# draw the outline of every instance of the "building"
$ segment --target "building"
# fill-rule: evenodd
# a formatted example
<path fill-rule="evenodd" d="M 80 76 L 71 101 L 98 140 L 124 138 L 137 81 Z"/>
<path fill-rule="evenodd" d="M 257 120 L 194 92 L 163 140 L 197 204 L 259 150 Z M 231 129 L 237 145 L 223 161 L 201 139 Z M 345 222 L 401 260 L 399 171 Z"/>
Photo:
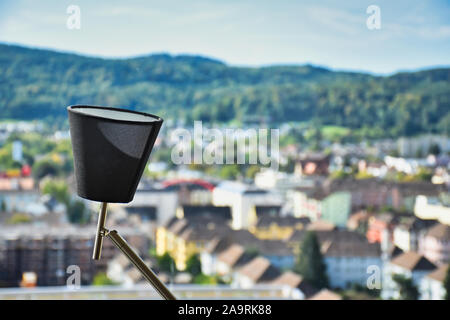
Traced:
<path fill-rule="evenodd" d="M 382 265 L 380 245 L 376 244 L 370 243 L 362 236 L 356 233 L 345 231 L 334 231 L 330 240 L 326 240 L 321 243 L 321 249 L 327 269 L 330 286 L 333 288 L 347 288 L 354 284 L 366 286 L 370 267 L 377 267 L 381 270 Z"/>
<path fill-rule="evenodd" d="M 329 172 L 330 159 L 329 155 L 327 155 L 320 153 L 306 153 L 299 155 L 297 160 L 294 171 L 296 175 L 301 176 L 317 175 L 322 176 L 327 176 Z"/>
<path fill-rule="evenodd" d="M 406 217 L 400 218 L 399 223 L 394 227 L 393 234 L 393 243 L 403 251 L 418 251 L 418 245 L 419 237 L 429 228 L 436 224 L 436 220 L 423 220 L 413 216 L 411 217 Z"/>
<path fill-rule="evenodd" d="M 7 178 L 0 177 L 0 204 L 1 208 L 5 211 L 10 212 L 14 211 L 19 212 L 25 212 L 28 206 L 38 201 L 40 197 L 40 192 L 35 186 L 33 178 L 29 177 Z"/>
<path fill-rule="evenodd" d="M 217 274 L 223 277 L 227 277 L 231 281 L 231 275 L 234 269 L 238 268 L 243 265 L 247 263 L 255 257 L 255 255 L 246 251 L 245 247 L 241 245 L 237 244 L 231 244 L 228 248 L 224 250 L 219 254 L 217 258 L 216 273 Z"/>
<path fill-rule="evenodd" d="M 398 222 L 400 215 L 393 213 L 389 212 L 385 212 L 372 216 L 368 221 L 368 226 L 366 236 L 369 242 L 374 243 L 379 243 L 386 244 L 392 242 L 393 235 L 393 231 Z"/>
<path fill-rule="evenodd" d="M 299 187 L 311 188 L 315 186 L 315 180 L 284 172 L 277 171 L 270 169 L 261 169 L 255 176 L 254 181 L 255 185 L 259 188 L 268 190 L 275 189 L 279 190 L 284 193 L 291 189 Z"/>
<path fill-rule="evenodd" d="M 230 206 L 232 209 L 232 225 L 233 229 L 246 229 L 250 226 L 251 218 L 251 211 L 254 206 L 280 205 L 283 203 L 281 195 L 276 193 L 270 192 L 266 190 L 260 189 L 238 182 L 230 182 L 223 182 L 216 186 L 213 192 L 213 204 L 216 206 Z"/>
<path fill-rule="evenodd" d="M 133 201 L 126 205 L 129 207 L 134 207 L 139 209 L 143 208 L 156 208 L 156 212 L 152 213 L 148 212 L 150 219 L 154 216 L 155 222 L 159 225 L 163 225 L 168 222 L 171 218 L 175 216 L 176 210 L 178 206 L 178 193 L 174 190 L 169 190 L 149 185 L 141 181 L 136 191 Z M 154 209 L 149 209 L 145 211 L 153 210 Z"/>
<path fill-rule="evenodd" d="M 282 274 L 270 283 L 277 286 L 281 286 L 285 287 L 286 295 L 290 296 L 294 299 L 303 300 L 308 298 L 312 296 L 319 291 L 313 287 L 308 281 L 304 280 L 302 276 L 290 271 L 287 271 Z"/>
<path fill-rule="evenodd" d="M 382 261 L 380 245 L 376 243 L 369 243 L 365 237 L 358 233 L 352 231 L 335 229 L 331 230 L 315 231 L 317 237 L 320 245 L 331 287 L 341 288 L 345 288 L 353 284 L 357 284 L 365 286 L 369 275 L 368 268 L 372 266 L 382 267 Z M 297 253 L 307 231 L 296 231 L 286 243 Z"/>
<path fill-rule="evenodd" d="M 426 231 L 426 233 L 419 239 L 419 252 L 425 256 L 428 259 L 434 263 L 440 265 L 450 262 L 450 226 L 438 223 Z"/>
<path fill-rule="evenodd" d="M 419 137 L 409 138 L 403 137 L 398 139 L 397 144 L 399 153 L 401 157 L 410 156 L 415 156 L 419 153 L 426 155 L 432 145 L 438 145 L 440 149 L 443 153 L 450 151 L 450 140 L 447 136 L 429 135 L 423 135 Z"/>
<path fill-rule="evenodd" d="M 375 178 L 365 179 L 360 179 L 346 178 L 344 179 L 327 179 L 322 186 L 322 192 L 328 194 L 336 192 L 349 192 L 351 195 L 351 202 L 352 210 L 357 210 L 363 208 L 371 207 L 376 208 L 391 207 L 395 209 L 405 209 L 410 211 L 414 211 L 415 200 L 418 195 L 423 195 L 436 197 L 444 190 L 444 186 L 435 185 L 430 182 L 393 182 Z"/>
<path fill-rule="evenodd" d="M 262 257 L 256 257 L 245 264 L 236 271 L 234 272 L 233 281 L 233 285 L 242 288 L 250 288 L 257 284 L 268 283 L 273 281 L 282 274 L 281 273 L 280 270 L 272 265 L 269 260 Z"/>
<path fill-rule="evenodd" d="M 415 202 L 414 211 L 415 215 L 419 218 L 423 219 L 438 220 L 440 223 L 450 225 L 450 207 L 444 205 L 435 197 L 429 197 L 422 195 L 418 195 Z"/>
<path fill-rule="evenodd" d="M 258 214 L 258 219 L 256 225 L 249 227 L 249 231 L 253 233 L 256 237 L 260 239 L 275 240 L 283 240 L 289 238 L 295 230 L 300 230 L 306 227 L 309 223 L 309 218 L 305 217 L 299 218 L 292 216 L 286 216 L 263 214 Z M 257 207 L 256 211 L 259 212 L 261 207 Z"/>
<path fill-rule="evenodd" d="M 445 298 L 446 290 L 444 286 L 444 281 L 448 273 L 449 264 L 445 264 L 440 267 L 427 275 L 422 279 L 420 287 L 421 299 L 426 300 L 444 300 Z"/>
<path fill-rule="evenodd" d="M 25 272 L 32 272 L 37 276 L 37 286 L 52 286 L 65 285 L 68 277 L 67 268 L 72 265 L 80 267 L 81 285 L 90 285 L 96 273 L 106 271 L 107 262 L 118 252 L 111 241 L 104 241 L 102 252 L 102 259 L 96 262 L 92 258 L 93 243 L 96 231 L 95 226 L 79 227 L 68 225 L 51 226 L 47 225 L 19 225 L 15 226 L 4 226 L 0 228 L 0 282 L 5 286 L 18 286 Z M 147 235 L 130 228 L 121 228 L 121 234 L 133 247 L 142 252 L 146 252 L 149 246 Z"/>
<path fill-rule="evenodd" d="M 297 189 L 291 193 L 291 198 L 293 202 L 293 212 L 295 217 L 308 217 L 311 221 L 315 221 L 321 219 L 332 223 L 338 226 L 345 226 L 351 211 L 351 194 L 347 192 L 337 192 L 329 193 L 320 188 L 316 188 L 312 190 Z"/>
<path fill-rule="evenodd" d="M 362 234 L 366 234 L 368 229 L 368 225 L 370 218 L 375 215 L 365 210 L 361 210 L 352 214 L 349 218 L 346 225 L 349 230 L 356 231 Z"/>
<path fill-rule="evenodd" d="M 280 269 L 290 269 L 294 267 L 295 263 L 295 251 L 291 247 L 287 246 L 286 242 L 282 240 L 259 240 L 252 243 L 244 245 L 248 251 L 256 253 L 261 256 L 269 260 L 272 265 Z"/>
<path fill-rule="evenodd" d="M 218 237 L 223 236 L 231 231 L 230 225 L 231 221 L 225 217 L 231 217 L 230 208 L 225 207 L 199 206 L 183 206 L 180 212 L 180 216 L 186 214 L 186 218 L 172 218 L 166 225 L 158 227 L 156 233 L 156 250 L 158 255 L 162 255 L 167 252 L 174 258 L 178 270 L 184 270 L 188 259 L 195 254 L 200 254 L 209 244 L 213 240 Z"/>
<path fill-rule="evenodd" d="M 436 265 L 431 262 L 425 257 L 419 253 L 410 251 L 399 255 L 394 258 L 385 265 L 383 269 L 383 281 L 381 297 L 384 299 L 398 299 L 400 295 L 398 288 L 393 279 L 393 275 L 401 275 L 412 280 L 415 286 L 419 287 L 422 279 L 432 271 L 436 270 Z"/>
<path fill-rule="evenodd" d="M 231 230 L 223 235 L 218 235 L 213 238 L 201 252 L 200 256 L 202 268 L 202 272 L 207 275 L 213 275 L 217 273 L 218 256 L 224 251 L 229 248 L 233 244 L 242 244 L 251 245 L 259 240 L 252 234 L 246 230 Z"/>

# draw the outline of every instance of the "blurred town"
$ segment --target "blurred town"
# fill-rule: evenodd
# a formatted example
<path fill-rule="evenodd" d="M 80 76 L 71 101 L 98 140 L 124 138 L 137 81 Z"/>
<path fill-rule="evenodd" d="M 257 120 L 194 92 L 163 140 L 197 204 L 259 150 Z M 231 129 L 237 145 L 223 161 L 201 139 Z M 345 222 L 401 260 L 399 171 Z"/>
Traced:
<path fill-rule="evenodd" d="M 430 135 L 384 140 L 348 139 L 348 132 L 338 127 L 316 127 L 287 122 L 280 128 L 279 170 L 248 164 L 208 165 L 173 165 L 170 153 L 174 145 L 169 132 L 180 125 L 166 120 L 133 201 L 128 204 L 110 204 L 107 225 L 118 230 L 179 298 L 329 299 L 441 299 L 448 298 L 450 250 L 450 140 L 448 136 Z M 109 240 L 105 240 L 101 261 L 91 260 L 99 204 L 79 198 L 75 190 L 72 152 L 67 123 L 57 128 L 39 121 L 1 121 L 0 129 L 0 299 L 125 298 L 153 299 L 158 297 L 154 290 Z M 69 287 L 73 265 L 80 270 L 81 288 Z"/>

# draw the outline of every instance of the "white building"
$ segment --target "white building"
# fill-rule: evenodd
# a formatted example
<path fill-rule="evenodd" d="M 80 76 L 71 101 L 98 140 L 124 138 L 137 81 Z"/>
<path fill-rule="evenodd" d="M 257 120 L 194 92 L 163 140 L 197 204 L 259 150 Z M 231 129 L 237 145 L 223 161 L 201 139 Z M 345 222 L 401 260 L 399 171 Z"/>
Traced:
<path fill-rule="evenodd" d="M 156 223 L 159 225 L 165 225 L 171 218 L 175 216 L 178 205 L 178 195 L 176 191 L 165 190 L 163 189 L 158 189 L 149 187 L 139 186 L 135 194 L 133 201 L 126 206 L 143 207 L 149 207 L 153 206 L 157 208 L 156 217 Z"/>
<path fill-rule="evenodd" d="M 429 227 L 433 226 L 436 222 L 436 220 L 423 220 L 416 217 L 410 217 L 406 218 L 403 218 L 401 222 L 394 228 L 393 233 L 393 244 L 405 252 L 410 251 L 418 251 L 418 243 L 420 236 L 424 234 Z"/>
<path fill-rule="evenodd" d="M 420 287 L 421 297 L 422 300 L 441 300 L 445 299 L 446 291 L 443 284 L 448 270 L 449 266 L 450 265 L 446 264 L 432 272 L 427 275 L 422 279 Z"/>
<path fill-rule="evenodd" d="M 414 212 L 416 216 L 422 219 L 430 219 L 437 220 L 443 224 L 450 225 L 450 207 L 445 206 L 441 204 L 437 198 L 428 197 L 423 195 L 416 196 L 416 199 L 414 208 Z"/>
<path fill-rule="evenodd" d="M 401 138 L 397 140 L 399 153 L 402 157 L 409 156 L 416 156 L 418 152 L 426 155 L 432 145 L 438 145 L 442 153 L 450 151 L 450 138 L 445 136 L 431 135 L 424 135 L 419 137 L 407 138 Z"/>
<path fill-rule="evenodd" d="M 256 257 L 249 262 L 245 264 L 240 268 L 233 274 L 233 285 L 242 288 L 251 288 L 257 284 L 270 283 L 280 276 L 281 274 L 280 270 L 272 265 L 269 260 L 262 257 Z"/>
<path fill-rule="evenodd" d="M 278 189 L 284 191 L 295 188 L 300 187 L 311 187 L 311 188 L 315 186 L 315 181 L 311 179 L 305 178 L 301 178 L 295 175 L 284 172 L 277 171 L 270 169 L 263 169 L 255 175 L 254 181 L 256 186 L 262 189 Z"/>
<path fill-rule="evenodd" d="M 403 275 L 404 277 L 412 279 L 413 283 L 419 288 L 421 284 L 422 279 L 432 271 L 436 269 L 436 266 L 423 256 L 415 252 L 411 251 L 399 255 L 394 258 L 384 266 L 383 273 L 383 283 L 381 297 L 384 299 L 397 299 L 401 297 L 397 286 L 392 277 L 395 275 Z"/>
<path fill-rule="evenodd" d="M 344 231 L 331 231 L 337 235 L 333 239 L 321 241 L 321 245 L 330 285 L 333 288 L 346 288 L 354 284 L 358 284 L 365 287 L 368 279 L 373 273 L 379 271 L 381 276 L 382 263 L 380 245 L 375 243 L 369 243 L 364 237 L 360 237 L 356 233 Z"/>
<path fill-rule="evenodd" d="M 216 206 L 230 206 L 232 209 L 232 227 L 235 229 L 247 229 L 250 224 L 250 219 L 251 209 L 256 205 L 281 205 L 283 202 L 281 195 L 277 193 L 270 192 L 266 190 L 260 189 L 238 182 L 227 182 L 229 181 L 218 184 L 213 191 L 213 204 Z"/>

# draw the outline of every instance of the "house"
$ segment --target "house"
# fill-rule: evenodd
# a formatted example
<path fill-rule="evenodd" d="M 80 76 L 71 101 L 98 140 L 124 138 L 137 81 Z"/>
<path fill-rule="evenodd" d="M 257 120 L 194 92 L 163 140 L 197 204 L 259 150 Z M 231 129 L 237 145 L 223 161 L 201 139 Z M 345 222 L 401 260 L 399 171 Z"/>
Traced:
<path fill-rule="evenodd" d="M 426 300 L 444 300 L 445 298 L 446 290 L 444 286 L 444 281 L 448 273 L 449 268 L 449 264 L 445 264 L 440 267 L 427 275 L 422 279 L 420 287 L 421 299 Z"/>
<path fill-rule="evenodd" d="M 249 245 L 259 240 L 253 236 L 249 231 L 245 230 L 228 230 L 230 231 L 223 235 L 218 235 L 213 238 L 200 253 L 200 257 L 202 268 L 202 272 L 207 275 L 213 275 L 217 273 L 217 269 L 218 257 L 222 252 L 228 248 L 233 244 L 244 244 Z"/>
<path fill-rule="evenodd" d="M 450 226 L 445 224 L 437 223 L 426 232 L 419 240 L 419 252 L 429 259 L 431 261 L 436 264 L 441 265 L 450 262 Z"/>
<path fill-rule="evenodd" d="M 175 261 L 178 270 L 184 270 L 188 259 L 194 254 L 200 254 L 214 238 L 225 235 L 231 231 L 229 220 L 224 219 L 224 215 L 220 215 L 211 214 L 211 211 L 200 211 L 206 214 L 197 214 L 190 212 L 188 215 L 189 219 L 185 218 L 173 218 L 165 225 L 157 228 L 156 235 L 156 249 L 158 256 L 167 252 L 171 254 Z"/>
<path fill-rule="evenodd" d="M 395 257 L 384 266 L 383 271 L 383 281 L 381 297 L 384 299 L 398 299 L 400 296 L 398 288 L 393 278 L 393 276 L 398 274 L 411 279 L 416 286 L 419 287 L 422 280 L 425 276 L 436 269 L 436 265 L 431 262 L 424 256 L 416 252 L 411 251 L 399 255 Z"/>
<path fill-rule="evenodd" d="M 308 300 L 343 300 L 343 298 L 341 296 L 334 292 L 327 289 L 323 289 L 316 294 L 310 297 Z"/>
<path fill-rule="evenodd" d="M 359 284 L 365 286 L 368 278 L 368 268 L 375 265 L 381 269 L 382 263 L 380 246 L 376 243 L 369 243 L 365 237 L 356 232 L 336 229 L 328 231 L 315 231 L 317 237 L 320 245 L 331 287 L 345 288 L 352 284 Z M 292 248 L 297 254 L 307 231 L 296 231 L 287 242 L 287 245 Z"/>
<path fill-rule="evenodd" d="M 269 283 L 281 275 L 280 270 L 272 265 L 269 260 L 262 257 L 256 257 L 245 264 L 236 271 L 234 272 L 233 279 L 233 285 L 237 286 L 241 288 L 250 288 L 257 284 L 264 283 Z"/>
<path fill-rule="evenodd" d="M 365 286 L 367 282 L 369 269 L 371 267 L 377 267 L 381 270 L 382 265 L 380 245 L 375 243 L 370 243 L 361 235 L 355 232 L 343 231 L 333 231 L 331 239 L 321 242 L 321 249 L 326 267 L 330 285 L 333 288 L 346 288 L 354 284 Z"/>
<path fill-rule="evenodd" d="M 419 238 L 425 231 L 437 222 L 434 220 L 423 220 L 413 216 L 411 217 L 404 217 L 399 219 L 399 223 L 394 227 L 393 234 L 393 243 L 403 251 L 418 251 L 418 242 Z"/>
<path fill-rule="evenodd" d="M 370 207 L 379 208 L 387 206 L 392 207 L 395 209 L 400 209 L 404 208 L 413 212 L 416 197 L 419 195 L 434 196 L 438 196 L 444 189 L 444 187 L 427 182 L 396 182 L 388 181 L 376 178 L 364 179 L 345 178 L 343 179 L 327 179 L 322 186 L 323 192 L 328 194 L 336 192 L 349 192 L 351 195 L 351 203 L 352 209 L 357 209 Z"/>
<path fill-rule="evenodd" d="M 283 202 L 282 198 L 280 194 L 257 188 L 253 186 L 238 182 L 225 181 L 216 186 L 213 191 L 212 201 L 215 206 L 230 206 L 232 211 L 232 225 L 233 229 L 246 229 L 250 226 L 251 218 L 251 211 L 254 206 L 263 205 L 281 205 Z"/>
<path fill-rule="evenodd" d="M 217 266 L 216 273 L 221 276 L 230 276 L 235 268 L 238 268 L 248 262 L 255 257 L 255 255 L 246 251 L 245 247 L 238 244 L 233 244 L 219 254 L 217 258 Z"/>
<path fill-rule="evenodd" d="M 189 220 L 196 219 L 220 219 L 226 221 L 232 221 L 231 208 L 228 206 L 224 206 L 202 205 L 182 205 L 177 208 L 176 215 L 179 219 L 185 218 Z"/>
<path fill-rule="evenodd" d="M 128 215 L 131 216 L 138 216 L 142 222 L 153 222 L 157 220 L 157 207 L 152 205 L 147 205 L 149 206 L 140 205 L 142 206 L 128 206 L 124 208 Z"/>
<path fill-rule="evenodd" d="M 35 188 L 35 184 L 33 178 L 29 177 L 7 178 L 0 177 L 0 202 L 1 208 L 4 208 L 4 211 L 9 212 L 14 211 L 18 212 L 22 212 L 26 211 L 28 206 L 35 203 L 39 201 L 40 195 L 39 189 Z"/>
<path fill-rule="evenodd" d="M 353 231 L 357 231 L 363 234 L 367 234 L 368 225 L 370 218 L 375 215 L 374 214 L 365 210 L 360 210 L 360 211 L 353 213 L 349 218 L 346 225 L 348 229 Z"/>
<path fill-rule="evenodd" d="M 252 243 L 244 245 L 248 251 L 257 253 L 261 256 L 269 260 L 272 265 L 280 269 L 290 269 L 294 267 L 296 255 L 291 247 L 287 246 L 286 242 L 281 240 L 259 240 Z"/>
<path fill-rule="evenodd" d="M 133 201 L 126 205 L 126 210 L 128 207 L 135 208 L 149 208 L 155 207 L 157 212 L 153 213 L 148 212 L 149 218 L 154 219 L 157 225 L 164 225 L 175 215 L 178 204 L 178 195 L 176 191 L 164 189 L 156 185 L 151 185 L 142 180 L 136 191 Z"/>
<path fill-rule="evenodd" d="M 282 274 L 271 282 L 271 284 L 279 286 L 285 286 L 287 291 L 285 296 L 290 296 L 294 299 L 303 300 L 308 298 L 312 296 L 319 291 L 316 289 L 302 277 L 302 276 L 290 271 L 287 271 Z"/>
<path fill-rule="evenodd" d="M 380 243 L 384 246 L 387 246 L 387 244 L 392 242 L 393 236 L 393 232 L 395 227 L 398 223 L 399 219 L 405 215 L 402 215 L 390 212 L 385 212 L 372 216 L 368 221 L 368 227 L 366 236 L 369 242 L 374 243 Z"/>
<path fill-rule="evenodd" d="M 291 194 L 293 205 L 293 212 L 295 217 L 308 217 L 312 222 L 320 219 L 328 221 L 338 226 L 345 226 L 351 211 L 351 194 L 347 192 L 327 192 L 320 187 L 312 189 L 296 189 Z"/>
<path fill-rule="evenodd" d="M 260 213 L 258 216 L 258 220 L 255 226 L 249 227 L 249 231 L 253 233 L 256 237 L 260 239 L 277 240 L 281 240 L 289 238 L 294 231 L 303 229 L 310 222 L 309 218 L 305 217 L 299 218 L 292 216 L 286 216 L 263 214 Z"/>
<path fill-rule="evenodd" d="M 328 170 L 330 163 L 330 156 L 320 153 L 306 153 L 305 154 L 301 154 L 298 158 L 295 166 L 294 173 L 299 176 L 318 175 L 327 176 L 329 172 Z"/>
<path fill-rule="evenodd" d="M 279 190 L 284 193 L 291 189 L 299 187 L 313 187 L 315 183 L 313 179 L 305 179 L 304 177 L 300 177 L 294 174 L 279 171 L 268 168 L 262 168 L 255 176 L 254 181 L 255 185 L 260 188 L 268 190 L 275 189 Z"/>

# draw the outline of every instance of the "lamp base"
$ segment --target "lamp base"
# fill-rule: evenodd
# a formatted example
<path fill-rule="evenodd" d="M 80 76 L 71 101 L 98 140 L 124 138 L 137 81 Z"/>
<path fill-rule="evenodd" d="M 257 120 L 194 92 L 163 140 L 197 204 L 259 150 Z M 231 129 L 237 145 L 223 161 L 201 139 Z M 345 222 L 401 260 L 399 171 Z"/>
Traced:
<path fill-rule="evenodd" d="M 130 246 L 125 239 L 120 236 L 116 230 L 109 231 L 109 230 L 105 228 L 106 213 L 107 203 L 103 202 L 97 226 L 97 232 L 94 247 L 93 259 L 99 260 L 101 255 L 101 248 L 103 241 L 103 237 L 108 237 L 119 250 L 127 257 L 146 279 L 165 300 L 176 300 L 176 297 L 171 292 L 157 276 L 145 263 L 139 256 Z"/>

